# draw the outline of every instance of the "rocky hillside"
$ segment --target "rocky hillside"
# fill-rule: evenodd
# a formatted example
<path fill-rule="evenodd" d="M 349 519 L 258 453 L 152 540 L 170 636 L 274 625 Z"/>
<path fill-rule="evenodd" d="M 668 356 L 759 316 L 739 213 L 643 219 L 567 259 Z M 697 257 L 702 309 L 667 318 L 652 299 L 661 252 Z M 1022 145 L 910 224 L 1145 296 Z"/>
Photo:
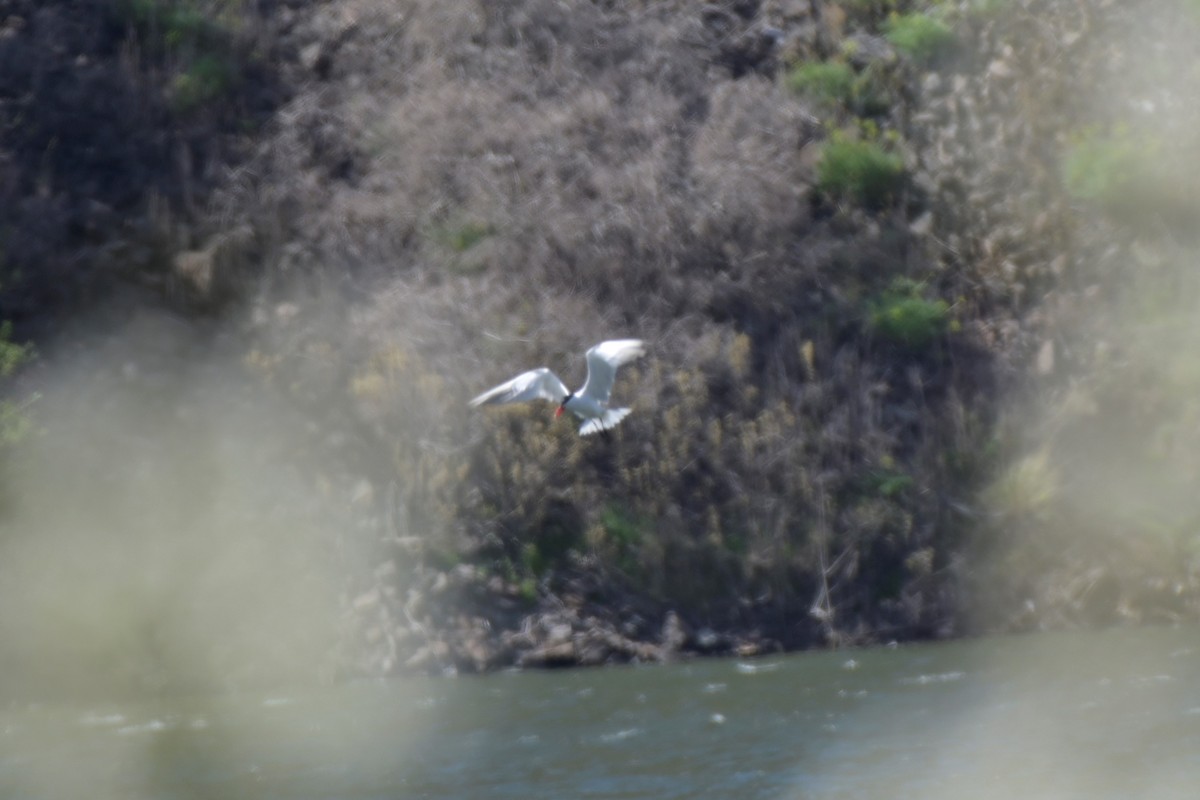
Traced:
<path fill-rule="evenodd" d="M 40 391 L 53 410 L 57 363 L 88 353 L 88 341 L 126 342 L 79 379 L 93 396 L 166 397 L 134 438 L 94 445 L 119 486 L 143 485 L 114 453 L 140 452 L 166 481 L 225 488 L 237 461 L 290 477 L 254 502 L 234 493 L 247 537 L 273 543 L 280 520 L 305 519 L 296 572 L 319 575 L 335 646 L 315 660 L 321 672 L 380 673 L 604 662 L 954 635 L 969 631 L 1194 617 L 1197 595 L 1190 436 L 1194 285 L 1188 269 L 1198 199 L 1181 166 L 1196 163 L 1191 63 L 1200 13 L 1184 0 L 1161 0 L 1136 10 L 1103 1 L 561 3 L 538 0 L 469 4 L 359 0 L 299 4 L 142 1 L 89 5 L 0 1 L 0 109 L 20 112 L 0 134 L 0 196 L 5 197 L 5 314 L 45 352 L 9 392 L 18 401 Z M 582 439 L 543 407 L 468 410 L 465 399 L 522 369 L 546 363 L 574 383 L 587 346 L 618 335 L 646 338 L 652 355 L 622 373 L 615 398 L 636 410 L 609 439 Z M 15 473 L 68 426 L 30 405 L 42 431 L 7 447 Z M 151 306 L 174 319 L 151 325 L 128 356 L 126 318 Z M 252 677 L 276 662 L 227 654 L 212 671 Z M 201 520 L 228 495 L 215 487 L 191 518 Z M 170 628 L 178 618 L 148 614 L 147 629 Z M 235 406 L 204 399 L 228 383 Z M 135 605 L 154 606 L 162 589 L 151 584 Z M 248 451 L 213 450 L 228 435 Z M 187 364 L 218 362 L 220 378 Z"/>

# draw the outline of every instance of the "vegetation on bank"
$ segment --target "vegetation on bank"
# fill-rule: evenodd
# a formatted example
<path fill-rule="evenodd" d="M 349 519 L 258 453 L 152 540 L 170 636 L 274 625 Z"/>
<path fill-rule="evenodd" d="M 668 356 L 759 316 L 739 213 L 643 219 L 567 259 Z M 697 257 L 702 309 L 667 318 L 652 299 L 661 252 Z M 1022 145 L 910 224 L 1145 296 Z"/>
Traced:
<path fill-rule="evenodd" d="M 329 503 L 351 507 L 368 556 L 345 567 L 346 670 L 381 672 L 646 657 L 645 641 L 712 652 L 949 635 L 976 627 L 1181 616 L 1196 603 L 1195 534 L 1187 491 L 1194 409 L 1187 304 L 1194 296 L 1184 235 L 1197 208 L 1193 190 L 1160 166 L 1186 154 L 1187 123 L 1152 136 L 1085 91 L 1089 65 L 1138 99 L 1148 82 L 1103 71 L 1121 27 L 1170 42 L 1168 24 L 1046 0 L 1028 4 L 849 2 L 798 7 L 589 4 L 568 10 L 548 0 L 481 6 L 416 3 L 403 21 L 369 1 L 351 21 L 329 4 L 262 14 L 241 3 L 127 0 L 93 21 L 61 26 L 90 67 L 60 78 L 65 98 L 92 80 L 109 90 L 106 108 L 30 94 L 34 72 L 8 72 L 0 96 L 35 121 L 0 133 L 3 196 L 5 313 L 34 331 L 40 314 L 77 307 L 110 281 L 159 286 L 175 302 L 250 318 L 240 364 L 310 422 L 296 428 L 295 454 Z M 577 380 L 578 352 L 618 334 L 647 338 L 652 355 L 623 373 L 617 399 L 638 409 L 609 439 L 582 439 L 539 406 L 470 412 L 464 400 L 521 367 L 544 363 Z M 32 54 L 67 4 L 6 2 L 25 23 L 0 43 L 0 59 Z M 1089 500 L 1117 497 L 1136 472 L 1158 478 L 1138 502 L 1090 514 Z M 1078 48 L 1079 72 L 1061 72 L 1061 47 Z M 81 115 L 98 120 L 89 130 L 66 130 Z M 83 157 L 115 148 L 102 164 Z"/>
<path fill-rule="evenodd" d="M 441 38 L 428 52 L 452 51 L 473 80 L 463 82 L 422 59 L 404 66 L 425 81 L 409 82 L 406 100 L 373 128 L 380 146 L 376 170 L 407 191 L 380 259 L 412 266 L 386 279 L 394 289 L 378 306 L 379 319 L 403 320 L 401 331 L 365 330 L 372 350 L 350 379 L 364 419 L 386 442 L 398 497 L 393 518 L 398 539 L 420 538 L 429 558 L 475 569 L 525 599 L 570 596 L 580 573 L 603 575 L 637 638 L 656 638 L 665 613 L 674 608 L 693 629 L 750 630 L 790 646 L 885 635 L 930 635 L 955 625 L 955 610 L 920 598 L 953 580 L 947 541 L 958 534 L 937 524 L 938 485 L 969 487 L 984 468 L 970 453 L 983 451 L 991 383 L 955 364 L 970 351 L 905 220 L 920 215 L 927 201 L 906 189 L 903 135 L 892 113 L 873 105 L 868 122 L 851 102 L 809 118 L 802 96 L 817 83 L 797 81 L 795 95 L 779 84 L 779 54 L 741 65 L 750 72 L 735 83 L 704 68 L 705 55 L 677 40 L 679 19 L 664 13 L 634 24 L 624 13 L 592 11 L 558 32 L 559 52 L 578 52 L 574 28 L 603 30 L 613 50 L 629 54 L 619 70 L 571 57 L 544 71 L 529 21 L 498 13 L 481 36 L 505 54 L 504 69 Z M 525 363 L 568 364 L 591 340 L 623 332 L 647 337 L 654 355 L 621 380 L 626 399 L 640 409 L 608 443 L 582 440 L 535 407 L 469 415 L 458 399 Z M 464 218 L 490 220 L 472 270 L 464 274 L 450 236 Z M 863 52 L 858 57 L 876 95 L 907 82 L 902 61 Z M 529 76 L 528 107 L 514 115 L 505 98 L 514 75 Z M 430 114 L 431 99 L 448 93 L 458 100 Z M 980 421 L 951 428 L 942 423 L 972 414 Z M 488 608 L 467 606 L 469 613 L 488 619 Z M 446 352 L 457 352 L 457 366 L 447 370 Z M 480 132 L 471 120 L 494 121 Z"/>

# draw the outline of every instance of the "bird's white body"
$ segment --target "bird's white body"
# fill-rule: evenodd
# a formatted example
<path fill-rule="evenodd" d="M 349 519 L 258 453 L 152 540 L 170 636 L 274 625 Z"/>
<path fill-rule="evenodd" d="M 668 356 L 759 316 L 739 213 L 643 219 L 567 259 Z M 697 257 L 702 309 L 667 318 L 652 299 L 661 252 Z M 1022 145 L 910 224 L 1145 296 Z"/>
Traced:
<path fill-rule="evenodd" d="M 560 403 L 558 415 L 565 409 L 584 420 L 579 434 L 587 435 L 614 427 L 632 411 L 628 408 L 609 409 L 608 405 L 617 368 L 642 356 L 646 352 L 642 340 L 627 339 L 601 342 L 587 351 L 588 378 L 582 388 L 575 392 L 570 392 L 559 378 L 546 367 L 531 370 L 487 391 L 470 401 L 470 405 L 503 404 L 541 399 Z"/>

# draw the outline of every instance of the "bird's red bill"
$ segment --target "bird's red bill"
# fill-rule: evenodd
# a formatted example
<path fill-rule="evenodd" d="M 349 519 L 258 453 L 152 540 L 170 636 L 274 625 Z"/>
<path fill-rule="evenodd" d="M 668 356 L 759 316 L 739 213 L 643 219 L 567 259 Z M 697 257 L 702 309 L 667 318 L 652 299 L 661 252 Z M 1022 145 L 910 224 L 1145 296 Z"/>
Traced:
<path fill-rule="evenodd" d="M 556 419 L 561 416 L 564 410 L 563 406 L 559 406 L 556 410 L 554 415 Z"/>

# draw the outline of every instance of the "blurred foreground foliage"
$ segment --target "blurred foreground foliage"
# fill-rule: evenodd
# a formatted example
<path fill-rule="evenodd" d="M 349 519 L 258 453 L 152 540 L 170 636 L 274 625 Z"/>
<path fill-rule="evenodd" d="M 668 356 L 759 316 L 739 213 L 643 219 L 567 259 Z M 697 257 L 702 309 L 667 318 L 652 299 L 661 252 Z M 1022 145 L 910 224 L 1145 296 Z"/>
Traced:
<path fill-rule="evenodd" d="M 13 342 L 11 322 L 0 323 L 0 397 L 0 449 L 20 441 L 29 433 L 32 423 L 28 408 L 33 399 L 11 390 L 10 386 L 12 375 L 34 357 L 33 346 L 27 343 Z"/>
<path fill-rule="evenodd" d="M 1177 59 L 1195 52 L 1199 22 L 1179 3 L 1164 2 L 1133 10 L 1046 3 L 968 19 L 994 46 L 989 79 L 966 84 L 953 102 L 1000 109 L 1017 121 L 975 141 L 1009 156 L 982 167 L 968 196 L 985 196 L 985 175 L 1022 198 L 1002 212 L 984 211 L 994 231 L 978 240 L 976 252 L 1011 278 L 1009 300 L 1031 309 L 1022 329 L 1025 375 L 996 431 L 1004 455 L 981 499 L 986 510 L 978 554 L 979 619 L 985 624 L 1027 628 L 1193 619 L 1200 609 L 1200 516 L 1194 493 L 1199 410 L 1192 378 L 1197 374 L 1195 309 L 1200 298 L 1195 266 L 1200 198 L 1194 183 L 1180 178 L 1199 166 L 1196 107 L 1183 99 L 1195 91 L 1200 74 Z M 1032 60 L 1018 65 L 1004 57 L 1004 39 L 1024 27 L 1038 10 L 1060 30 L 1075 32 L 1077 69 L 1061 72 L 1036 64 L 1053 59 L 1057 46 L 1050 37 L 1033 37 L 1025 43 Z M 994 91 L 1005 84 L 1023 87 L 1019 98 L 1000 99 Z M 1024 121 L 1036 121 L 1043 132 L 1030 138 Z M 1004 171 L 1021 179 L 1008 184 Z"/>

